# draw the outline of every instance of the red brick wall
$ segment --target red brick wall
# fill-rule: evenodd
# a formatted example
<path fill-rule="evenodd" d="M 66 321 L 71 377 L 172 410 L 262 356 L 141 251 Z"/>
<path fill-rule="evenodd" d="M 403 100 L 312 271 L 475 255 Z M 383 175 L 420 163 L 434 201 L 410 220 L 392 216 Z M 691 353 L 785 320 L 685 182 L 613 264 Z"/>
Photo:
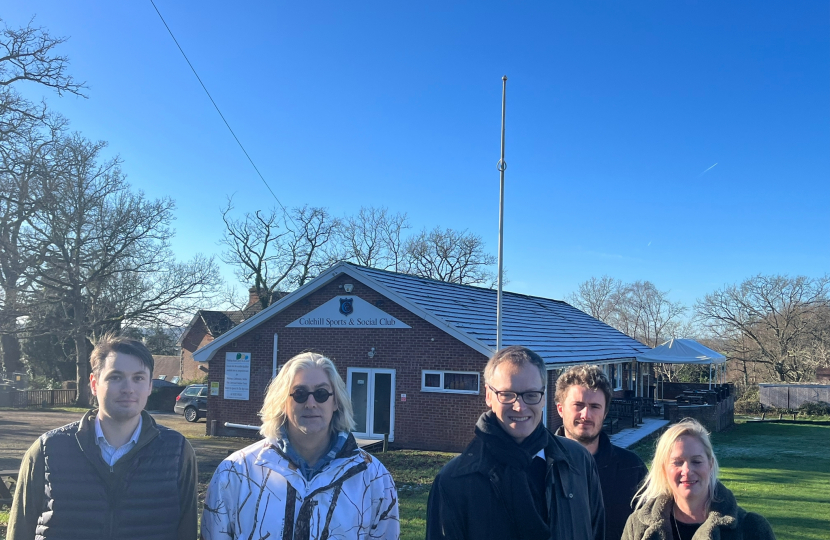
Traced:
<path fill-rule="evenodd" d="M 282 364 L 298 353 L 310 350 L 324 354 L 333 360 L 345 381 L 348 367 L 395 369 L 394 446 L 408 448 L 459 451 L 471 440 L 476 419 L 485 410 L 483 369 L 488 358 L 351 277 L 343 275 L 303 298 L 216 353 L 210 363 L 209 382 L 220 382 L 220 395 L 208 398 L 207 431 L 213 420 L 217 420 L 217 434 L 232 434 L 223 427 L 224 422 L 259 425 L 258 413 L 272 373 L 273 335 L 278 334 L 278 364 Z M 284 328 L 290 323 L 334 297 L 345 294 L 338 286 L 345 283 L 355 284 L 352 294 L 372 304 L 381 301 L 379 308 L 409 325 L 412 329 L 354 329 Z M 471 371 L 481 372 L 479 395 L 421 392 L 421 369 Z M 249 401 L 222 400 L 224 380 L 224 360 L 226 351 L 251 353 L 251 377 Z M 367 352 L 375 347 L 375 356 L 368 359 Z M 407 402 L 400 401 L 400 394 L 407 394 Z"/>
<path fill-rule="evenodd" d="M 209 367 L 203 363 L 194 361 L 192 353 L 215 339 L 209 334 L 204 323 L 200 318 L 193 325 L 182 339 L 181 357 L 182 377 L 184 381 L 200 380 L 205 379 L 207 375 L 206 371 L 200 367 L 207 369 Z"/>

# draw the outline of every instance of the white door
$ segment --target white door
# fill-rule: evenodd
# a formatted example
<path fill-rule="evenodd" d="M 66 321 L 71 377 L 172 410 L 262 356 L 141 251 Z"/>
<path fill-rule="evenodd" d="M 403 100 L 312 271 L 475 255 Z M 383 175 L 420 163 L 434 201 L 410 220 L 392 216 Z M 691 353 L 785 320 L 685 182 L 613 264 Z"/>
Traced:
<path fill-rule="evenodd" d="M 347 384 L 353 407 L 355 423 L 355 436 L 360 438 L 375 439 L 382 439 L 384 434 L 388 433 L 390 441 L 394 440 L 394 406 L 395 370 L 391 369 L 367 368 L 347 368 Z"/>

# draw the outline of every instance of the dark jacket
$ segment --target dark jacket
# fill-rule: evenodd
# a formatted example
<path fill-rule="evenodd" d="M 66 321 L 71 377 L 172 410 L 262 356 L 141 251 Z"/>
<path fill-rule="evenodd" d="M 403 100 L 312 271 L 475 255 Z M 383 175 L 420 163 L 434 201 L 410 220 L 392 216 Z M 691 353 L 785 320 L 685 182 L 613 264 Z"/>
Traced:
<path fill-rule="evenodd" d="M 9 521 L 8 540 L 19 540 L 76 538 L 161 539 L 195 540 L 196 536 L 196 464 L 193 449 L 181 434 L 155 424 L 150 414 L 142 411 L 142 427 L 137 444 L 111 467 L 103 461 L 100 450 L 95 441 L 95 411 L 90 411 L 80 421 L 46 433 L 33 444 L 22 462 Z"/>
<path fill-rule="evenodd" d="M 504 493 L 499 481 L 499 466 L 486 450 L 482 441 L 477 437 L 462 453 L 445 465 L 436 477 L 430 492 L 427 510 L 427 540 L 451 539 L 455 540 L 518 539 L 510 516 L 506 514 L 504 499 L 510 493 Z M 589 453 L 578 443 L 547 433 L 549 439 L 545 449 L 547 465 L 546 482 L 546 496 L 550 521 L 551 538 L 574 540 L 604 540 L 604 513 L 599 480 L 594 461 Z"/>
<path fill-rule="evenodd" d="M 708 516 L 694 536 L 695 540 L 775 540 L 774 534 L 767 520 L 758 514 L 747 512 L 739 507 L 731 491 L 718 481 L 715 493 L 715 500 L 711 505 Z M 673 506 L 672 496 L 665 495 L 646 502 L 629 517 L 623 535 L 623 540 L 671 540 L 673 536 L 670 516 Z"/>
<path fill-rule="evenodd" d="M 600 431 L 598 451 L 593 455 L 596 462 L 602 490 L 606 521 L 606 540 L 620 540 L 628 517 L 632 512 L 632 500 L 640 484 L 649 471 L 643 461 L 635 453 L 612 444 L 606 433 Z M 560 427 L 556 435 L 565 437 L 564 428 Z"/>

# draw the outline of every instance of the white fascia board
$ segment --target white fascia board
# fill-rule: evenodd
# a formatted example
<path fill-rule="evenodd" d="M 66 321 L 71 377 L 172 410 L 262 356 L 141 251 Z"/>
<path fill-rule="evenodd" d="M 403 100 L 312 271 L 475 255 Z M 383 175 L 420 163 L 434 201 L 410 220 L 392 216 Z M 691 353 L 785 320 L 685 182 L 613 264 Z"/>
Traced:
<path fill-rule="evenodd" d="M 193 360 L 200 362 L 209 362 L 220 348 L 243 335 L 294 303 L 305 295 L 328 283 L 349 267 L 343 263 L 338 264 L 318 276 L 318 277 L 282 298 L 275 303 L 244 321 L 208 344 L 193 353 Z"/>
<path fill-rule="evenodd" d="M 629 358 L 608 359 L 593 361 L 567 362 L 568 363 L 546 363 L 546 370 L 565 369 L 579 365 L 598 365 L 598 366 L 630 362 L 635 359 L 631 357 Z"/>

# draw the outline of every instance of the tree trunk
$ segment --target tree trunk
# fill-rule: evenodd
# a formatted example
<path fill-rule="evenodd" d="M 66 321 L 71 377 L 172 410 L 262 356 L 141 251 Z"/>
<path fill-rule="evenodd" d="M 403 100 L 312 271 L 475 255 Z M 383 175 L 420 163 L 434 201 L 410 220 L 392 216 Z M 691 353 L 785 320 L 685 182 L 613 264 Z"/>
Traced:
<path fill-rule="evenodd" d="M 77 390 L 76 405 L 79 407 L 89 407 L 91 402 L 91 396 L 89 384 L 90 368 L 90 364 L 89 359 L 91 350 L 89 346 L 89 342 L 84 334 L 80 334 L 75 336 L 76 354 L 76 375 Z"/>
<path fill-rule="evenodd" d="M 21 360 L 21 350 L 19 341 L 17 336 L 5 334 L 0 336 L 0 347 L 2 347 L 2 365 L 7 377 L 11 378 L 12 373 L 17 372 L 24 372 L 25 369 Z"/>

